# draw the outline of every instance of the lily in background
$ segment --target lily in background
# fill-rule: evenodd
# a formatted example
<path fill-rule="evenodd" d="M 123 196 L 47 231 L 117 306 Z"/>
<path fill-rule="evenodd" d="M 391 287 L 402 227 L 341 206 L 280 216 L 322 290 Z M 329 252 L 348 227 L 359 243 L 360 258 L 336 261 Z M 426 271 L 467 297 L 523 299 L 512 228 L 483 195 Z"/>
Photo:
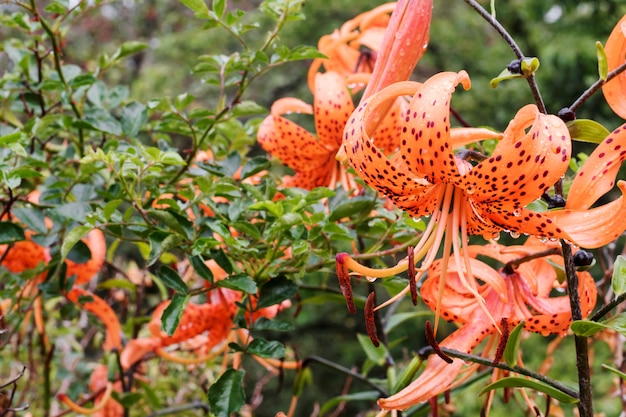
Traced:
<path fill-rule="evenodd" d="M 338 31 L 320 41 L 320 50 L 330 58 L 314 62 L 309 73 L 309 83 L 314 96 L 314 102 L 312 106 L 296 98 L 282 98 L 273 104 L 270 114 L 260 126 L 257 135 L 259 143 L 264 149 L 295 171 L 294 176 L 285 179 L 283 186 L 310 189 L 320 186 L 326 186 L 333 189 L 340 183 L 346 191 L 351 192 L 357 188 L 355 181 L 346 171 L 344 166 L 336 161 L 336 156 L 342 144 L 342 133 L 354 109 L 351 86 L 366 81 L 381 86 L 408 78 L 426 48 L 432 11 L 432 0 L 402 0 L 396 4 L 392 3 L 381 6 L 348 22 Z M 400 118 L 407 107 L 405 100 L 398 100 L 377 120 L 376 133 L 379 139 L 379 146 L 389 152 L 395 152 L 400 144 L 396 141 Z M 355 74 L 361 54 L 358 47 L 365 44 L 374 51 L 379 43 L 382 47 L 378 58 L 383 66 L 376 64 L 372 77 Z M 314 114 L 317 137 L 283 116 L 289 113 Z M 394 40 L 401 41 L 403 48 L 391 48 Z M 326 73 L 318 73 L 323 64 Z M 393 6 L 391 19 L 386 17 Z M 386 26 L 386 30 L 382 36 L 382 29 Z"/>
<path fill-rule="evenodd" d="M 558 280 L 556 268 L 563 268 L 563 258 L 559 255 L 531 259 L 513 268 L 510 263 L 532 255 L 540 254 L 553 246 L 530 237 L 524 245 L 507 247 L 496 244 L 468 247 L 469 262 L 458 263 L 454 259 L 445 267 L 442 260 L 435 261 L 429 268 L 429 277 L 422 286 L 421 293 L 426 304 L 446 320 L 457 323 L 461 326 L 441 342 L 439 346 L 471 354 L 484 340 L 489 339 L 483 346 L 482 356 L 490 357 L 497 346 L 498 333 L 492 321 L 478 305 L 462 283 L 462 277 L 471 268 L 473 276 L 486 283 L 481 285 L 476 282 L 475 287 L 483 298 L 492 318 L 499 322 L 504 319 L 512 327 L 524 320 L 524 329 L 544 335 L 553 334 L 565 334 L 572 320 L 568 295 L 552 297 L 550 292 L 564 286 Z M 424 370 L 417 379 L 397 393 L 378 402 L 383 410 L 403 410 L 440 394 L 467 379 L 477 369 L 475 365 L 466 366 L 463 360 L 456 358 L 450 364 L 438 355 L 431 355 Z M 584 318 L 592 311 L 596 302 L 597 292 L 593 277 L 587 272 L 578 272 L 581 307 Z M 492 283 L 500 280 L 504 280 L 507 302 L 503 300 Z M 497 270 L 476 258 L 489 258 L 505 265 Z M 440 287 L 443 283 L 443 298 L 438 306 Z M 445 270 L 445 276 L 440 275 Z"/>
<path fill-rule="evenodd" d="M 609 72 L 614 70 L 618 67 L 626 62 L 626 15 L 624 15 L 617 24 L 609 36 L 606 43 L 605 48 L 607 63 L 607 68 Z M 622 72 L 613 79 L 605 83 L 602 87 L 603 93 L 608 104 L 615 113 L 626 120 L 626 72 Z"/>

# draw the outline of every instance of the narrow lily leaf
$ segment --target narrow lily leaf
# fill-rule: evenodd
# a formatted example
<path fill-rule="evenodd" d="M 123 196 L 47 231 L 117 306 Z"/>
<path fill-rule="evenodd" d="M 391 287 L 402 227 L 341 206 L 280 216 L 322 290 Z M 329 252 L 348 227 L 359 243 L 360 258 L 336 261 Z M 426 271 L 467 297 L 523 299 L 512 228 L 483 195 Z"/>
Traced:
<path fill-rule="evenodd" d="M 236 370 L 231 368 L 225 371 L 215 383 L 209 388 L 208 395 L 209 404 L 211 409 L 211 413 L 217 417 L 228 417 L 233 413 L 239 411 L 244 404 L 245 400 L 245 395 L 242 387 L 244 372 L 243 370 Z"/>
<path fill-rule="evenodd" d="M 515 366 L 517 363 L 518 351 L 520 339 L 524 324 L 524 321 L 522 321 L 510 332 L 504 352 L 503 356 L 507 364 L 511 367 Z"/>
<path fill-rule="evenodd" d="M 312 372 L 310 367 L 305 367 L 299 369 L 295 378 L 293 386 L 293 397 L 300 397 L 304 389 L 307 385 L 311 385 L 313 382 Z M 323 415 L 323 413 L 320 414 Z"/>
<path fill-rule="evenodd" d="M 569 132 L 572 140 L 598 144 L 602 142 L 610 133 L 606 128 L 599 123 L 588 119 L 577 119 L 566 123 Z"/>
<path fill-rule="evenodd" d="M 375 401 L 380 397 L 380 393 L 377 391 L 363 391 L 357 393 L 342 395 L 333 398 L 329 400 L 322 406 L 320 410 L 319 415 L 324 416 L 328 412 L 336 408 L 340 404 L 344 402 L 357 401 L 366 401 L 370 402 Z"/>
<path fill-rule="evenodd" d="M 24 230 L 18 225 L 14 223 L 4 221 L 0 223 L 0 244 L 8 244 L 24 240 L 25 238 Z"/>
<path fill-rule="evenodd" d="M 602 322 L 594 322 L 586 320 L 578 320 L 573 322 L 570 327 L 575 334 L 582 336 L 589 337 L 603 330 L 609 329 L 614 330 L 626 336 L 626 313 L 623 313 Z"/>
<path fill-rule="evenodd" d="M 78 226 L 73 229 L 67 233 L 65 237 L 61 246 L 61 251 L 60 251 L 62 259 L 66 258 L 69 252 L 74 246 L 80 240 L 93 228 L 89 226 Z"/>
<path fill-rule="evenodd" d="M 626 292 L 626 258 L 624 255 L 620 255 L 616 258 L 613 269 L 612 282 L 612 288 L 616 297 Z"/>
<path fill-rule="evenodd" d="M 392 394 L 395 394 L 409 384 L 413 379 L 416 374 L 423 363 L 423 360 L 418 356 L 420 355 L 415 355 L 413 358 L 398 377 L 396 382 L 393 388 Z"/>
<path fill-rule="evenodd" d="M 482 395 L 492 390 L 500 388 L 529 388 L 543 393 L 563 403 L 573 404 L 578 402 L 579 400 L 545 383 L 539 381 L 518 377 L 509 377 L 507 378 L 503 378 L 483 388 L 479 394 Z"/>
<path fill-rule="evenodd" d="M 188 294 L 188 287 L 176 271 L 168 266 L 164 265 L 159 268 L 157 275 L 163 282 L 167 287 L 172 289 L 178 293 L 184 294 Z"/>
<path fill-rule="evenodd" d="M 163 312 L 161 320 L 161 328 L 170 336 L 174 333 L 178 326 L 183 313 L 186 306 L 189 301 L 190 296 L 179 293 L 175 293 L 170 302 Z"/>
<path fill-rule="evenodd" d="M 363 350 L 368 358 L 373 362 L 380 366 L 384 365 L 386 358 L 388 353 L 386 348 L 383 343 L 379 347 L 375 347 L 372 343 L 371 339 L 367 335 L 361 334 L 357 334 L 357 338 L 360 345 Z"/>
<path fill-rule="evenodd" d="M 602 364 L 601 366 L 602 368 L 614 373 L 620 377 L 621 379 L 626 380 L 626 373 L 622 372 L 617 369 L 612 367 L 605 364 Z"/>
<path fill-rule="evenodd" d="M 596 51 L 598 62 L 599 79 L 604 81 L 607 79 L 608 71 L 608 65 L 606 53 L 603 46 L 601 42 L 597 41 L 595 45 L 596 45 Z"/>

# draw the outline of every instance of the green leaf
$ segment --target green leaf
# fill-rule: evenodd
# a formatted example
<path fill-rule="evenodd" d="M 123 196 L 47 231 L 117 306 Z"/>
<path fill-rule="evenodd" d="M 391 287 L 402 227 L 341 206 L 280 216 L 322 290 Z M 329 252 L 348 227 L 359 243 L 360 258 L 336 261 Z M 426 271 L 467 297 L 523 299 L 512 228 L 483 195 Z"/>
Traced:
<path fill-rule="evenodd" d="M 258 290 L 257 286 L 255 281 L 248 276 L 244 275 L 236 275 L 225 279 L 217 281 L 216 286 L 219 287 L 245 292 L 249 294 L 256 294 Z"/>
<path fill-rule="evenodd" d="M 286 354 L 283 344 L 277 341 L 269 341 L 259 337 L 255 337 L 247 346 L 245 350 L 248 353 L 258 356 L 262 358 L 284 358 Z"/>
<path fill-rule="evenodd" d="M 355 401 L 359 401 L 374 402 L 380 398 L 380 392 L 376 391 L 362 391 L 354 393 L 342 395 L 334 397 L 323 404 L 319 412 L 319 416 L 323 416 L 327 413 L 335 408 L 342 403 L 346 402 Z"/>
<path fill-rule="evenodd" d="M 289 299 L 295 295 L 298 289 L 297 284 L 283 276 L 280 276 L 269 281 L 262 286 L 257 303 L 257 309 L 267 307 L 278 304 L 287 299 Z"/>
<path fill-rule="evenodd" d="M 570 327 L 575 334 L 582 336 L 589 337 L 603 330 L 609 329 L 614 330 L 626 336 L 626 313 L 622 313 L 618 315 L 601 322 L 594 322 L 587 320 L 578 320 L 573 322 Z"/>
<path fill-rule="evenodd" d="M 517 363 L 518 359 L 518 350 L 521 336 L 523 328 L 525 322 L 521 321 L 510 333 L 507 341 L 503 356 L 506 362 L 510 367 L 514 367 Z"/>
<path fill-rule="evenodd" d="M 156 274 L 163 282 L 166 286 L 172 289 L 178 293 L 187 294 L 188 292 L 188 287 L 176 271 L 168 266 L 162 265 L 159 269 Z"/>
<path fill-rule="evenodd" d="M 142 399 L 143 395 L 137 392 L 122 393 L 113 391 L 115 392 L 112 395 L 115 400 L 120 403 L 123 407 L 128 408 L 135 404 Z"/>
<path fill-rule="evenodd" d="M 595 46 L 596 44 L 596 53 L 598 61 L 598 71 L 600 80 L 606 81 L 608 74 L 608 63 L 605 50 L 601 42 L 596 41 Z"/>
<path fill-rule="evenodd" d="M 619 370 L 605 364 L 602 364 L 601 366 L 602 368 L 614 373 L 614 374 L 618 375 L 621 379 L 626 380 L 626 373 L 619 371 Z"/>
<path fill-rule="evenodd" d="M 375 347 L 372 343 L 371 339 L 366 335 L 358 333 L 357 336 L 358 341 L 362 349 L 365 353 L 368 359 L 380 366 L 384 365 L 388 352 L 384 344 L 380 344 L 380 347 Z"/>
<path fill-rule="evenodd" d="M 68 253 L 66 259 L 70 260 L 76 263 L 80 264 L 88 262 L 92 257 L 91 251 L 87 245 L 81 240 L 79 240 Z"/>
<path fill-rule="evenodd" d="M 243 388 L 243 377 L 245 372 L 242 370 L 236 370 L 231 368 L 225 371 L 215 383 L 211 385 L 208 391 L 208 397 L 211 413 L 217 417 L 228 417 L 233 413 L 239 411 L 244 404 L 245 400 L 245 396 Z"/>
<path fill-rule="evenodd" d="M 534 57 L 525 58 L 519 62 L 519 67 L 517 71 L 513 71 L 510 65 L 506 68 L 496 77 L 492 79 L 490 83 L 492 88 L 496 88 L 501 81 L 517 78 L 526 78 L 535 73 L 539 67 L 540 63 L 538 59 Z"/>
<path fill-rule="evenodd" d="M 349 217 L 355 214 L 368 212 L 372 210 L 375 204 L 375 201 L 367 197 L 355 197 L 345 200 L 344 200 L 331 209 L 329 220 L 334 222 L 346 217 Z"/>
<path fill-rule="evenodd" d="M 123 58 L 127 56 L 141 51 L 149 47 L 149 45 L 145 43 L 137 41 L 127 41 L 122 44 L 116 51 L 113 56 L 113 60 L 118 60 Z"/>
<path fill-rule="evenodd" d="M 177 292 L 173 296 L 170 302 L 163 312 L 161 320 L 161 328 L 169 336 L 173 335 L 177 328 L 185 308 L 190 298 L 189 296 Z"/>
<path fill-rule="evenodd" d="M 595 121 L 587 119 L 577 119 L 566 123 L 572 140 L 598 144 L 602 142 L 610 133 L 606 128 L 599 123 Z"/>
<path fill-rule="evenodd" d="M 148 216 L 162 223 L 170 228 L 174 231 L 190 239 L 193 233 L 193 226 L 190 221 L 186 218 L 173 211 L 160 209 L 156 210 L 146 210 Z"/>
<path fill-rule="evenodd" d="M 264 156 L 256 156 L 246 162 L 241 171 L 241 178 L 242 180 L 260 172 L 260 171 L 268 169 L 271 165 L 270 161 Z"/>
<path fill-rule="evenodd" d="M 265 317 L 261 317 L 253 324 L 252 329 L 258 331 L 262 330 L 281 331 L 289 331 L 293 329 L 293 325 L 291 323 L 284 321 L 272 319 L 269 319 Z"/>
<path fill-rule="evenodd" d="M 132 138 L 136 137 L 138 133 L 147 121 L 148 117 L 147 108 L 144 104 L 137 102 L 132 102 L 127 104 L 122 108 L 121 121 L 122 130 L 125 135 Z"/>
<path fill-rule="evenodd" d="M 207 6 L 203 0 L 181 0 L 182 3 L 197 14 L 201 15 L 205 15 L 208 16 L 209 10 Z"/>
<path fill-rule="evenodd" d="M 74 246 L 79 241 L 90 231 L 93 229 L 91 226 L 77 226 L 66 234 L 62 244 L 60 252 L 62 259 L 65 259 L 70 251 Z"/>
<path fill-rule="evenodd" d="M 42 211 L 31 208 L 22 207 L 18 208 L 14 208 L 12 212 L 19 221 L 25 225 L 29 229 L 34 231 L 38 233 L 45 233 L 49 230 L 45 222 L 45 217 Z"/>
<path fill-rule="evenodd" d="M 578 402 L 579 400 L 545 383 L 539 381 L 518 377 L 509 377 L 507 378 L 503 378 L 483 388 L 479 394 L 482 395 L 489 391 L 500 388 L 514 388 L 521 387 L 533 389 L 537 391 L 542 392 L 551 397 L 561 402 L 569 404 L 573 404 Z"/>
<path fill-rule="evenodd" d="M 619 255 L 614 262 L 612 279 L 611 283 L 615 296 L 619 296 L 625 292 L 626 292 L 626 256 L 622 255 Z"/>
<path fill-rule="evenodd" d="M 71 202 L 60 205 L 53 210 L 54 213 L 66 218 L 78 221 L 84 221 L 87 214 L 91 212 L 91 208 L 89 204 L 84 202 Z"/>
<path fill-rule="evenodd" d="M 212 271 L 207 266 L 204 260 L 199 254 L 195 256 L 188 256 L 189 261 L 192 266 L 197 274 L 202 278 L 212 283 L 214 282 L 214 277 Z"/>
<path fill-rule="evenodd" d="M 413 379 L 416 374 L 423 363 L 422 359 L 419 355 L 415 355 L 399 376 L 393 388 L 392 394 L 396 393 L 408 385 Z"/>
<path fill-rule="evenodd" d="M 226 0 L 213 0 L 212 5 L 214 13 L 221 19 L 223 16 L 226 9 Z"/>
<path fill-rule="evenodd" d="M 25 240 L 25 236 L 24 231 L 20 226 L 14 223 L 6 221 L 2 221 L 0 224 L 0 244 L 9 244 Z"/>
<path fill-rule="evenodd" d="M 148 237 L 148 240 L 150 244 L 150 251 L 148 257 L 148 266 L 153 265 L 159 258 L 163 254 L 171 249 L 179 246 L 180 241 L 180 237 L 171 233 L 159 230 L 151 233 Z"/>

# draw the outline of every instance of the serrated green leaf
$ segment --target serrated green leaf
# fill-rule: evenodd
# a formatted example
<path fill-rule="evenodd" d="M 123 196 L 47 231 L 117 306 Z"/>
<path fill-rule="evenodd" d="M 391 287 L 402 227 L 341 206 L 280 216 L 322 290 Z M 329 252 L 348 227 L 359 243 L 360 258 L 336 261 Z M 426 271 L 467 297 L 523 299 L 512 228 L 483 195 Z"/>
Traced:
<path fill-rule="evenodd" d="M 6 221 L 2 221 L 0 224 L 0 244 L 9 244 L 25 240 L 25 234 L 23 228 L 16 224 L 11 222 Z"/>
<path fill-rule="evenodd" d="M 258 290 L 256 282 L 249 277 L 245 275 L 235 275 L 222 280 L 217 281 L 216 284 L 217 287 L 228 288 L 233 290 L 245 292 L 249 294 L 255 294 Z"/>
<path fill-rule="evenodd" d="M 187 294 L 188 292 L 188 288 L 186 284 L 175 270 L 166 265 L 162 265 L 159 269 L 156 274 L 162 281 L 167 287 L 172 289 L 178 293 Z"/>
<path fill-rule="evenodd" d="M 289 299 L 295 295 L 298 289 L 297 284 L 283 276 L 280 276 L 269 281 L 262 286 L 260 292 L 257 302 L 257 309 L 267 307 L 278 304 L 287 299 Z"/>
<path fill-rule="evenodd" d="M 510 367 L 514 367 L 517 363 L 518 359 L 518 350 L 521 336 L 523 328 L 525 322 L 521 321 L 510 333 L 507 341 L 503 356 L 506 362 Z"/>
<path fill-rule="evenodd" d="M 161 320 L 161 328 L 169 336 L 173 335 L 178 326 L 183 313 L 186 307 L 190 297 L 187 295 L 177 292 L 173 296 L 170 302 L 163 312 Z"/>
<path fill-rule="evenodd" d="M 283 344 L 277 341 L 269 341 L 259 337 L 254 337 L 245 349 L 246 352 L 263 358 L 284 358 L 286 354 L 285 349 Z"/>
<path fill-rule="evenodd" d="M 69 252 L 74 246 L 77 242 L 81 240 L 87 233 L 93 229 L 91 226 L 77 226 L 66 234 L 62 243 L 60 252 L 62 260 L 66 258 Z"/>
<path fill-rule="evenodd" d="M 208 398 L 212 413 L 217 417 L 228 417 L 233 413 L 239 411 L 245 402 L 245 395 L 243 389 L 243 382 L 244 370 L 227 369 L 215 383 L 210 386 L 208 393 Z"/>
<path fill-rule="evenodd" d="M 380 344 L 379 347 L 375 347 L 372 343 L 371 339 L 366 335 L 358 333 L 357 336 L 358 341 L 362 349 L 365 353 L 368 359 L 380 366 L 384 365 L 388 352 L 384 344 Z"/>
<path fill-rule="evenodd" d="M 506 377 L 484 387 L 478 395 L 482 395 L 492 390 L 500 388 L 529 388 L 543 393 L 561 402 L 569 404 L 573 404 L 578 402 L 579 400 L 545 383 L 520 377 Z"/>
<path fill-rule="evenodd" d="M 595 121 L 587 119 L 577 119 L 566 123 L 572 140 L 598 144 L 602 142 L 610 133 L 606 128 L 599 123 Z"/>
<path fill-rule="evenodd" d="M 626 256 L 622 255 L 619 255 L 614 262 L 612 279 L 611 283 L 613 291 L 616 297 L 626 292 Z"/>
<path fill-rule="evenodd" d="M 606 81 L 608 74 L 608 63 L 606 53 L 603 46 L 601 42 L 597 41 L 595 44 L 596 48 L 596 52 L 598 63 L 598 71 L 600 80 Z"/>

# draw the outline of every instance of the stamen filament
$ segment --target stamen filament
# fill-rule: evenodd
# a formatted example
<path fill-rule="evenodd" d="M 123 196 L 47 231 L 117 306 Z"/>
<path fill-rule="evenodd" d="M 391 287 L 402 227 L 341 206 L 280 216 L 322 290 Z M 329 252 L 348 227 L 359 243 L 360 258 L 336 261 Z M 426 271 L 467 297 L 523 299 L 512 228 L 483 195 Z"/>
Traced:
<path fill-rule="evenodd" d="M 67 395 L 63 394 L 59 394 L 58 397 L 59 401 L 65 404 L 73 411 L 81 414 L 90 415 L 100 411 L 106 406 L 111 397 L 113 389 L 113 383 L 109 381 L 106 386 L 106 388 L 98 404 L 92 408 L 83 407 L 77 404 L 70 399 Z"/>

